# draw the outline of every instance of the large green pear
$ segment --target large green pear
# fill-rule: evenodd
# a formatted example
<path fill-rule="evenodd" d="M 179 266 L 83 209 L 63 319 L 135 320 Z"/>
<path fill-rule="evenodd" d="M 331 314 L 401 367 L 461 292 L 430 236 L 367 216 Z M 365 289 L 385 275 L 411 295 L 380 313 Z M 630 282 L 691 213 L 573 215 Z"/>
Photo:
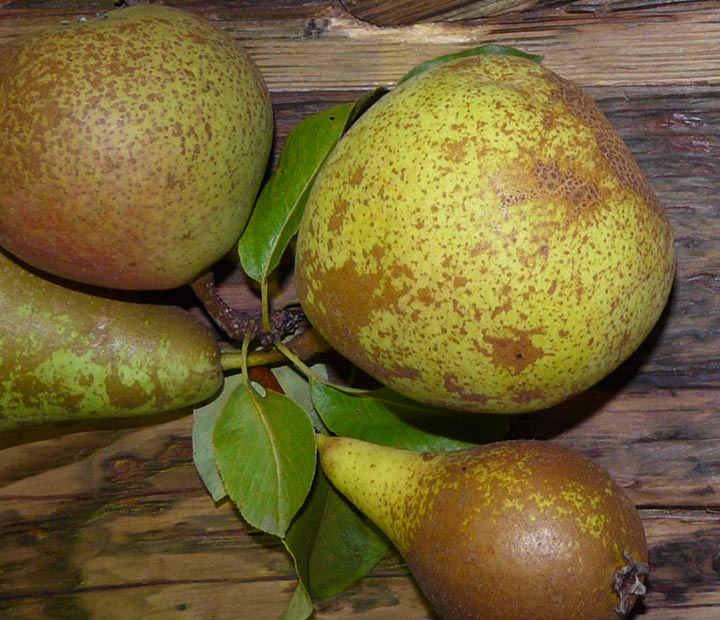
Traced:
<path fill-rule="evenodd" d="M 531 60 L 509 55 L 480 55 L 446 61 L 405 81 L 371 107 L 341 139 L 321 169 L 309 195 L 299 229 L 296 263 L 299 298 L 310 321 L 333 347 L 382 383 L 415 400 L 467 411 L 513 413 L 538 410 L 560 402 L 595 384 L 622 363 L 645 339 L 661 315 L 673 282 L 675 260 L 671 230 L 663 209 L 625 144 L 594 102 L 576 86 Z"/>
<path fill-rule="evenodd" d="M 155 5 L 143 5 L 114 10 L 86 21 L 66 23 L 10 40 L 0 51 L 0 245 L 36 267 L 68 279 L 95 285 L 132 289 L 169 289 L 189 282 L 233 247 L 245 226 L 266 168 L 272 140 L 272 108 L 266 85 L 251 58 L 231 37 L 201 18 L 176 9 Z"/>
<path fill-rule="evenodd" d="M 217 344 L 211 331 L 180 307 L 132 302 L 104 297 L 70 287 L 35 273 L 0 251 L 0 430 L 7 430 L 26 425 L 89 418 L 129 417 L 181 409 L 210 398 L 219 390 L 223 381 Z"/>
<path fill-rule="evenodd" d="M 424 595 L 444 620 L 571 620 L 616 620 L 626 614 L 645 589 L 643 582 L 648 572 L 646 538 L 639 514 L 625 493 L 602 468 L 576 451 L 549 442 L 514 440 L 450 452 L 418 452 L 387 447 L 348 438 L 318 436 L 321 466 L 334 486 L 380 527 L 398 547 Z"/>

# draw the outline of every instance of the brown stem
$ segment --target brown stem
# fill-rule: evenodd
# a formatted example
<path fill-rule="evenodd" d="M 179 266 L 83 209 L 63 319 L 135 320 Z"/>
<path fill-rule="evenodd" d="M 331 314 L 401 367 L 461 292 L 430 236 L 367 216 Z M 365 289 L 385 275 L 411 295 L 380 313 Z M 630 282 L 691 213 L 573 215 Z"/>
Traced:
<path fill-rule="evenodd" d="M 261 314 L 253 315 L 230 307 L 221 296 L 216 286 L 213 272 L 207 272 L 195 280 L 191 286 L 196 296 L 217 326 L 232 340 L 239 342 L 246 340 L 259 340 L 261 346 L 267 349 L 271 347 L 274 342 L 296 331 L 306 321 L 304 314 L 299 306 L 292 306 L 271 312 L 270 317 L 270 332 L 264 331 L 262 318 Z"/>
<path fill-rule="evenodd" d="M 239 311 L 229 306 L 220 295 L 215 283 L 214 274 L 211 272 L 207 272 L 194 281 L 191 286 L 195 294 L 218 327 L 229 337 L 233 340 L 238 341 L 255 338 L 261 331 L 260 325 L 257 319 L 248 313 Z"/>

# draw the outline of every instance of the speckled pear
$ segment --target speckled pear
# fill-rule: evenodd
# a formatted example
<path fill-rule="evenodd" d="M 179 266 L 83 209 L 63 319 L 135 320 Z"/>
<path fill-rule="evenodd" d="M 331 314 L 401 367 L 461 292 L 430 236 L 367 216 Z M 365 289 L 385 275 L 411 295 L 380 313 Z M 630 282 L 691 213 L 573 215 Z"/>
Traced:
<path fill-rule="evenodd" d="M 205 20 L 181 10 L 157 5 L 142 5 L 112 10 L 100 16 L 58 25 L 9 40 L 0 52 L 0 245 L 33 266 L 65 278 L 94 285 L 131 289 L 167 289 L 186 284 L 230 250 L 246 224 L 267 165 L 273 134 L 272 103 L 262 77 L 249 55 L 231 37 Z"/>
<path fill-rule="evenodd" d="M 179 307 L 125 301 L 89 293 L 35 273 L 0 251 L 0 431 L 47 422 L 137 416 L 181 409 L 210 398 L 219 390 L 223 381 L 217 343 L 210 331 Z"/>
<path fill-rule="evenodd" d="M 672 287 L 675 262 L 672 234 L 666 214 L 631 153 L 599 108 L 580 88 L 531 60 L 509 55 L 481 55 L 447 61 L 406 80 L 372 106 L 341 139 L 321 169 L 309 195 L 298 233 L 296 272 L 300 302 L 312 324 L 336 350 L 387 386 L 418 401 L 472 412 L 517 413 L 545 409 L 583 391 L 613 371 L 637 349 L 659 319 Z"/>
<path fill-rule="evenodd" d="M 353 439 L 317 436 L 322 468 L 334 486 L 382 529 L 400 550 L 422 592 L 443 620 L 517 620 L 522 617 L 537 620 L 616 620 L 626 614 L 645 590 L 648 550 L 641 518 L 629 498 L 602 467 L 575 451 L 549 442 L 514 440 L 450 452 L 418 452 L 382 446 Z"/>

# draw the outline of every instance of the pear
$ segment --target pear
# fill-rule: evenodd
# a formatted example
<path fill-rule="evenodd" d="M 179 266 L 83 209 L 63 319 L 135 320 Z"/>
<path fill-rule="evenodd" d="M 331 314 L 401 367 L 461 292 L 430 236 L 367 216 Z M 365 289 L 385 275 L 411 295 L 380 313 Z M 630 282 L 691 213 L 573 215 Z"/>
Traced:
<path fill-rule="evenodd" d="M 625 144 L 594 102 L 575 85 L 529 59 L 504 55 L 482 55 L 450 60 L 409 78 L 373 105 L 340 140 L 323 165 L 308 196 L 297 239 L 296 274 L 299 299 L 311 323 L 337 351 L 393 390 L 424 403 L 472 412 L 513 413 L 541 410 L 568 399 L 603 379 L 634 352 L 659 319 L 672 287 L 675 265 L 672 232 L 664 210 Z"/>
<path fill-rule="evenodd" d="M 179 306 L 141 303 L 105 297 L 67 286 L 35 273 L 0 251 L 0 431 L 41 423 L 96 418 L 137 416 L 182 409 L 210 398 L 218 391 L 223 381 L 217 344 L 212 332 Z"/>
<path fill-rule="evenodd" d="M 332 484 L 384 531 L 402 554 L 423 594 L 444 620 L 515 620 L 526 617 L 535 620 L 616 620 L 626 614 L 645 589 L 644 578 L 648 572 L 646 539 L 639 514 L 625 493 L 602 468 L 580 453 L 549 442 L 513 440 L 449 452 L 418 452 L 376 445 L 355 439 L 317 436 L 322 468 Z"/>
<path fill-rule="evenodd" d="M 12 39 L 0 52 L 0 245 L 31 265 L 61 277 L 94 285 L 127 289 L 170 289 L 190 282 L 232 248 L 246 224 L 268 162 L 274 126 L 269 92 L 255 63 L 233 39 L 203 19 L 177 9 L 155 5 L 142 5 L 118 9 L 88 20 L 62 24 Z"/>

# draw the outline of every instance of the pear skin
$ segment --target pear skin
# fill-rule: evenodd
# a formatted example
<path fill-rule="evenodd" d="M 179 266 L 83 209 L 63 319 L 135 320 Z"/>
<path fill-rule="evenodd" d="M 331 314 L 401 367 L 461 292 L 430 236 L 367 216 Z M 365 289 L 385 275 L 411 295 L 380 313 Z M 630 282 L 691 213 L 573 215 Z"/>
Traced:
<path fill-rule="evenodd" d="M 409 78 L 374 104 L 346 132 L 322 166 L 310 192 L 299 227 L 296 257 L 298 297 L 311 323 L 338 352 L 384 384 L 411 399 L 467 412 L 516 413 L 545 409 L 583 391 L 609 374 L 633 353 L 658 321 L 672 286 L 675 264 L 672 233 L 665 211 L 626 145 L 596 104 L 581 89 L 541 65 L 523 58 L 493 54 L 454 59 Z"/>
<path fill-rule="evenodd" d="M 211 331 L 180 307 L 130 302 L 92 294 L 40 276 L 0 251 L 0 431 L 34 424 L 94 418 L 132 417 L 179 410 L 210 398 L 219 390 L 223 381 L 217 344 Z"/>
<path fill-rule="evenodd" d="M 236 41 L 206 20 L 183 10 L 152 4 L 116 9 L 88 20 L 62 24 L 12 39 L 0 51 L 0 125 L 4 132 L 0 145 L 0 246 L 36 267 L 64 278 L 93 285 L 126 289 L 169 289 L 189 283 L 231 249 L 244 229 L 266 170 L 273 137 L 273 115 L 269 92 L 256 64 Z"/>
<path fill-rule="evenodd" d="M 515 620 L 526 617 L 535 620 L 567 620 L 574 617 L 590 620 L 616 620 L 625 614 L 644 591 L 643 580 L 648 571 L 646 538 L 638 512 L 623 491 L 601 467 L 577 452 L 549 442 L 514 440 L 450 452 L 418 452 L 376 445 L 354 439 L 317 436 L 321 466 L 332 484 L 386 533 L 404 557 L 418 585 L 443 620 Z"/>

